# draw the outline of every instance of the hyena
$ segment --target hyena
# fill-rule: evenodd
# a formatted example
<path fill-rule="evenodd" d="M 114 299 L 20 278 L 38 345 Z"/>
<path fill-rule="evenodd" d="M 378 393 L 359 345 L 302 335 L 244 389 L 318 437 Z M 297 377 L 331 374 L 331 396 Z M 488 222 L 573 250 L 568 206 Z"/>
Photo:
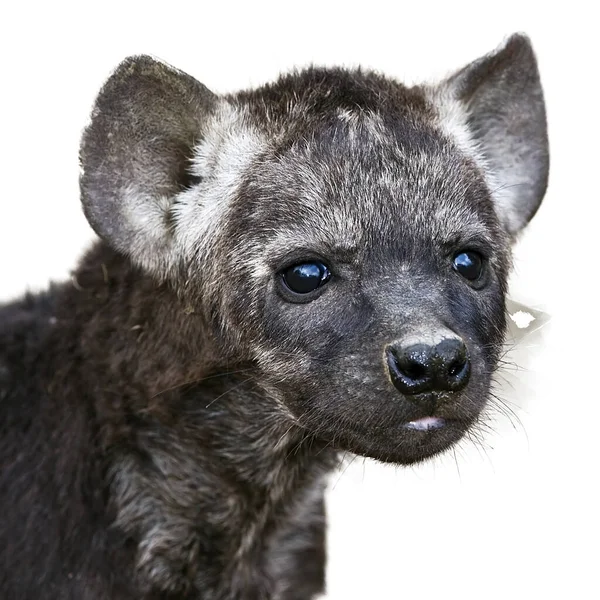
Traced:
<path fill-rule="evenodd" d="M 528 38 L 517 33 L 492 52 L 437 83 L 409 87 L 369 70 L 309 67 L 252 90 L 220 97 L 186 74 L 147 56 L 128 57 L 114 72 L 99 93 L 81 143 L 81 197 L 84 213 L 99 237 L 68 281 L 0 308 L 0 596 L 5 600 L 55 599 L 100 600 L 308 600 L 323 591 L 325 563 L 324 489 L 341 451 L 398 464 L 411 464 L 445 451 L 482 420 L 505 333 L 505 300 L 512 242 L 535 213 L 546 190 L 549 160 L 544 102 L 535 56 Z"/>

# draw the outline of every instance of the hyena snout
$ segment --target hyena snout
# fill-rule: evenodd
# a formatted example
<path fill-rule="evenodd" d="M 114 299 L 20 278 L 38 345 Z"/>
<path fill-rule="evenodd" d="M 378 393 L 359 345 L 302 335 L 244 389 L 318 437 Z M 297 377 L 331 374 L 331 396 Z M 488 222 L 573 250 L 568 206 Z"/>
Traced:
<path fill-rule="evenodd" d="M 454 392 L 462 390 L 468 383 L 471 369 L 469 356 L 465 343 L 458 337 L 449 337 L 435 343 L 413 338 L 406 340 L 400 340 L 387 346 L 385 352 L 391 380 L 395 387 L 403 394 L 417 400 L 419 394 L 429 394 L 439 392 Z"/>

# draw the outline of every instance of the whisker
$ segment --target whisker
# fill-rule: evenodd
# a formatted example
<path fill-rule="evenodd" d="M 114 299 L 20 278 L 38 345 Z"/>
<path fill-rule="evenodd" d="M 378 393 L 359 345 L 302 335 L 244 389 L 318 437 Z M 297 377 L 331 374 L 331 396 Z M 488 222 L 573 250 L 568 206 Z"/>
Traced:
<path fill-rule="evenodd" d="M 153 399 L 165 393 L 179 389 L 186 386 L 198 384 L 216 378 L 223 377 L 251 371 L 255 370 L 252 368 L 247 368 L 233 371 L 228 371 L 207 376 L 199 378 L 186 381 L 164 389 L 154 394 L 150 399 Z"/>
<path fill-rule="evenodd" d="M 352 459 L 351 459 L 347 465 L 339 475 L 331 489 L 335 489 L 339 482 L 358 456 L 358 455 L 354 454 Z"/>
<path fill-rule="evenodd" d="M 221 394 L 208 403 L 205 407 L 206 409 L 213 405 L 215 402 L 232 392 L 241 387 L 245 384 L 252 380 L 252 378 L 248 378 L 244 380 L 233 386 L 232 387 Z"/>

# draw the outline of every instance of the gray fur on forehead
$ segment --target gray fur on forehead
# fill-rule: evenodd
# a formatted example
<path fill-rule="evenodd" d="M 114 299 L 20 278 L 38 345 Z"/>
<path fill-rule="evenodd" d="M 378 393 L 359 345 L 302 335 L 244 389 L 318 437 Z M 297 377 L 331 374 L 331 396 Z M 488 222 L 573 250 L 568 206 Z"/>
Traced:
<path fill-rule="evenodd" d="M 483 176 L 475 162 L 464 156 L 438 131 L 426 124 L 400 115 L 387 119 L 380 114 L 368 112 L 347 113 L 332 109 L 332 122 L 290 142 L 289 138 L 271 146 L 245 175 L 239 189 L 236 205 L 230 207 L 226 235 L 231 236 L 238 230 L 267 233 L 270 240 L 267 244 L 289 249 L 295 246 L 325 245 L 350 248 L 367 247 L 399 239 L 413 241 L 419 237 L 443 240 L 458 235 L 492 237 L 499 229 Z"/>
<path fill-rule="evenodd" d="M 351 222 L 353 215 L 361 211 L 362 218 L 386 205 L 411 199 L 418 205 L 425 197 L 451 195 L 451 200 L 460 200 L 476 189 L 482 195 L 483 174 L 478 163 L 470 156 L 462 151 L 439 123 L 434 106 L 421 87 L 410 88 L 378 74 L 361 70 L 311 68 L 282 77 L 276 82 L 251 91 L 244 91 L 227 98 L 238 116 L 238 137 L 250 134 L 262 141 L 261 152 L 245 165 L 249 168 L 238 175 L 239 182 L 259 190 L 259 201 L 252 208 L 262 217 L 272 215 L 280 204 L 289 210 L 289 202 L 297 197 L 298 218 L 305 216 L 301 205 L 307 206 L 306 217 L 320 206 L 344 206 L 347 211 L 346 220 Z M 393 185 L 404 184 L 411 192 L 405 197 L 376 196 L 374 192 Z M 367 201 L 361 203 L 360 190 L 373 189 Z M 434 202 L 430 207 L 435 210 L 440 207 Z"/>

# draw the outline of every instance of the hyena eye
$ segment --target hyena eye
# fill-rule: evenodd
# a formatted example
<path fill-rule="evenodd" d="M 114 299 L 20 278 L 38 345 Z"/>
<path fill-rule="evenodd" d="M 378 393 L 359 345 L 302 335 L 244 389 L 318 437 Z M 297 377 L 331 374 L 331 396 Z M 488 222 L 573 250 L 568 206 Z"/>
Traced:
<path fill-rule="evenodd" d="M 481 276 L 483 271 L 484 263 L 483 257 L 478 252 L 472 251 L 464 251 L 459 253 L 454 257 L 453 264 L 453 268 L 462 276 L 466 279 L 473 282 L 478 280 Z"/>
<path fill-rule="evenodd" d="M 303 295 L 313 292 L 328 282 L 331 277 L 331 273 L 327 266 L 320 262 L 315 261 L 297 264 L 286 269 L 281 273 L 282 279 L 286 287 L 293 293 Z"/>

